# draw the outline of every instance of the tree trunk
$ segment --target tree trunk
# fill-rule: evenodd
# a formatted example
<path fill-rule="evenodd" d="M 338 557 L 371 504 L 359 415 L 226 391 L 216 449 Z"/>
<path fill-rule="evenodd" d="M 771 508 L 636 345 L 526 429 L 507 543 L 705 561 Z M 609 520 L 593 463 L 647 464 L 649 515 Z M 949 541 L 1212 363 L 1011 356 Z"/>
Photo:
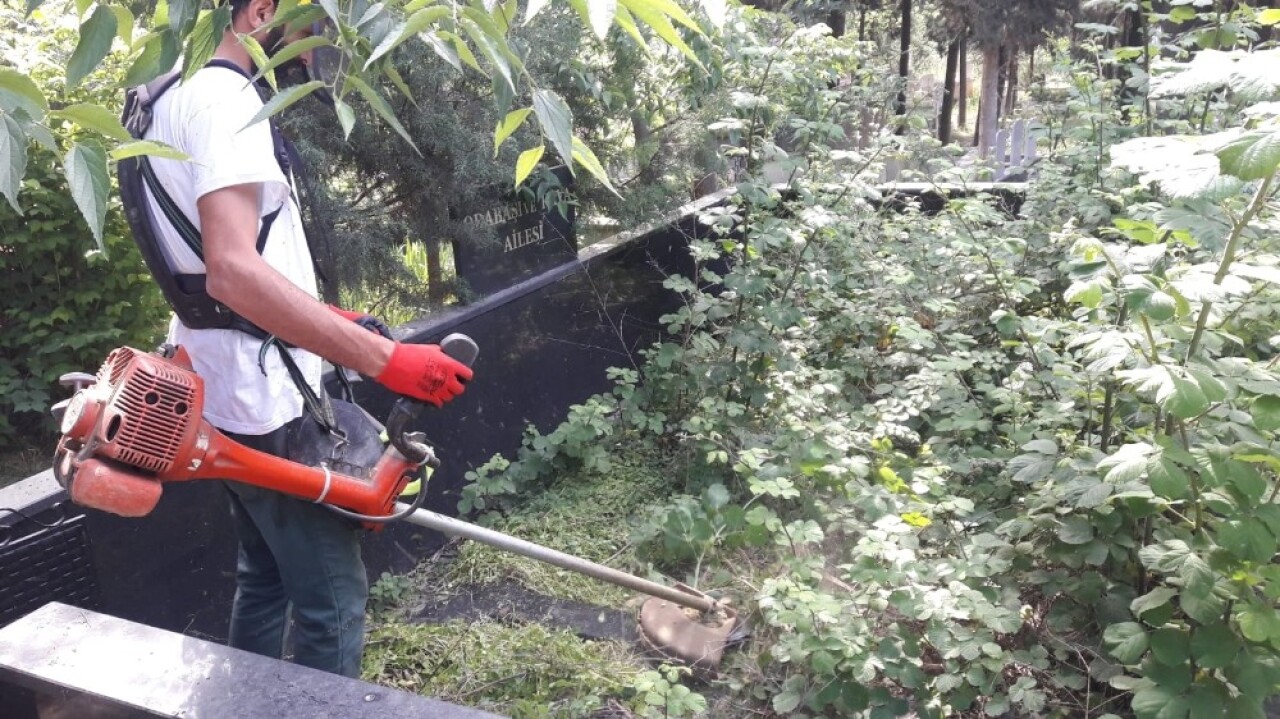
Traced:
<path fill-rule="evenodd" d="M 967 35 L 962 35 L 959 41 L 959 72 L 958 111 L 957 126 L 963 128 L 968 126 L 968 112 L 967 107 L 969 98 L 968 91 L 969 78 L 968 65 L 968 54 Z"/>
<path fill-rule="evenodd" d="M 980 94 L 978 128 L 980 156 L 986 158 L 989 153 L 989 146 L 993 144 L 998 124 L 999 92 L 998 84 L 1000 63 L 1000 47 L 988 47 L 983 49 L 982 85 Z"/>
<path fill-rule="evenodd" d="M 998 49 L 997 64 L 997 83 L 995 109 L 997 120 L 1003 116 L 1003 104 L 1007 85 L 1008 55 L 1008 49 L 1006 45 L 1001 44 Z"/>
<path fill-rule="evenodd" d="M 428 283 L 429 281 L 428 296 L 431 302 L 436 303 L 443 302 L 446 292 L 441 259 L 441 244 L 439 239 L 428 239 L 426 243 Z"/>
<path fill-rule="evenodd" d="M 944 145 L 950 144 L 952 132 L 952 119 L 956 79 L 960 47 L 959 39 L 952 41 L 948 47 L 941 105 L 938 122 L 938 139 Z"/>
<path fill-rule="evenodd" d="M 910 65 L 910 47 L 912 27 L 912 0 L 901 0 L 901 27 L 900 40 L 899 75 L 902 85 L 899 92 L 895 109 L 895 114 L 899 116 L 905 116 L 907 112 L 907 84 L 909 79 Z M 898 134 L 902 134 L 905 129 L 904 123 L 899 123 Z"/>
<path fill-rule="evenodd" d="M 858 29 L 858 38 L 859 42 L 864 42 L 866 39 L 866 6 L 860 5 L 858 10 L 859 14 Z"/>
<path fill-rule="evenodd" d="M 1004 115 L 1012 115 L 1017 102 L 1018 68 L 1018 49 L 1015 44 L 1009 48 L 1006 76 L 1007 80 L 1007 90 L 1005 98 L 1005 108 Z"/>

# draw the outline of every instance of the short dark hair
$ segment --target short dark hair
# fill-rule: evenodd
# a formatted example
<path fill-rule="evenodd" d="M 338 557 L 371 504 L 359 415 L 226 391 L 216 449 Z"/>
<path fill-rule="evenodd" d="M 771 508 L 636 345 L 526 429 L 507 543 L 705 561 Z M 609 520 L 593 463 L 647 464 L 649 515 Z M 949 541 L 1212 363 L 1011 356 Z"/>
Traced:
<path fill-rule="evenodd" d="M 233 17 L 247 8 L 251 0 L 229 0 L 229 4 L 231 8 Z"/>

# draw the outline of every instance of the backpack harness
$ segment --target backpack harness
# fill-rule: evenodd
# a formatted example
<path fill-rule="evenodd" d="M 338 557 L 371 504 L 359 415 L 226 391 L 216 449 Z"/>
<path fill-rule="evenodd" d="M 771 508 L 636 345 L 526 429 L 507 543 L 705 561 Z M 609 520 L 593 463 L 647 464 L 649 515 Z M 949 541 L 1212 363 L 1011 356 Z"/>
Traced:
<path fill-rule="evenodd" d="M 326 431 L 338 432 L 334 411 L 326 393 L 317 394 L 306 380 L 283 342 L 213 298 L 206 292 L 206 274 L 181 274 L 170 266 L 158 234 L 156 220 L 145 195 L 150 192 L 165 219 L 202 263 L 204 257 L 200 232 L 163 187 L 147 154 L 123 159 L 118 164 L 118 176 L 123 207 L 135 241 L 150 272 L 168 303 L 182 323 L 192 329 L 228 329 L 240 331 L 263 341 L 259 354 L 259 365 L 265 373 L 265 355 L 271 346 L 275 346 L 309 413 Z M 152 123 L 155 102 L 181 80 L 181 70 L 175 70 L 126 91 L 122 122 L 132 137 L 142 139 Z M 272 121 L 268 119 L 275 158 L 287 180 L 292 183 L 291 168 L 297 154 Z M 282 207 L 262 217 L 256 244 L 258 254 L 263 252 L 271 229 Z M 252 83 L 252 77 L 232 61 L 219 58 L 209 62 L 204 68 L 222 68 L 236 72 Z M 337 374 L 348 397 L 352 393 L 345 373 L 340 368 Z"/>

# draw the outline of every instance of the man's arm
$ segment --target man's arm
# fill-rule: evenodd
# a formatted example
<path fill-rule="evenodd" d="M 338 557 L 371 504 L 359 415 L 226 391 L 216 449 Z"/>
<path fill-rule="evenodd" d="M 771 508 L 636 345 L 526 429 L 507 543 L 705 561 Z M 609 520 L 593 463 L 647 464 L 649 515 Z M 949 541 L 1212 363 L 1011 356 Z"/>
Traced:
<path fill-rule="evenodd" d="M 378 377 L 386 367 L 394 347 L 393 342 L 339 316 L 296 286 L 262 259 L 256 249 L 259 213 L 258 203 L 259 187 L 254 183 L 223 188 L 201 196 L 197 201 L 206 266 L 206 289 L 209 295 L 259 327 L 287 342 L 370 377 Z"/>

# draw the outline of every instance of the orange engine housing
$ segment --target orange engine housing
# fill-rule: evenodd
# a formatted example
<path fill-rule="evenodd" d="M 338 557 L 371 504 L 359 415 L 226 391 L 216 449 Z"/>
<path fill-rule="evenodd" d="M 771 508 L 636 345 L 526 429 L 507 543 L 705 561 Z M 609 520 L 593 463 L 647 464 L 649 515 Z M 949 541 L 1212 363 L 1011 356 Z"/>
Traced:
<path fill-rule="evenodd" d="M 230 479 L 279 491 L 312 501 L 332 504 L 368 516 L 390 515 L 398 496 L 418 468 L 393 447 L 388 447 L 368 478 L 351 477 L 321 468 L 311 467 L 253 450 L 230 440 L 202 419 L 203 383 L 180 348 L 173 360 L 125 347 L 114 350 L 102 366 L 93 385 L 78 392 L 67 407 L 62 423 L 62 436 L 55 455 L 54 474 L 77 503 L 132 518 L 150 513 L 159 501 L 163 482 L 199 479 Z"/>

